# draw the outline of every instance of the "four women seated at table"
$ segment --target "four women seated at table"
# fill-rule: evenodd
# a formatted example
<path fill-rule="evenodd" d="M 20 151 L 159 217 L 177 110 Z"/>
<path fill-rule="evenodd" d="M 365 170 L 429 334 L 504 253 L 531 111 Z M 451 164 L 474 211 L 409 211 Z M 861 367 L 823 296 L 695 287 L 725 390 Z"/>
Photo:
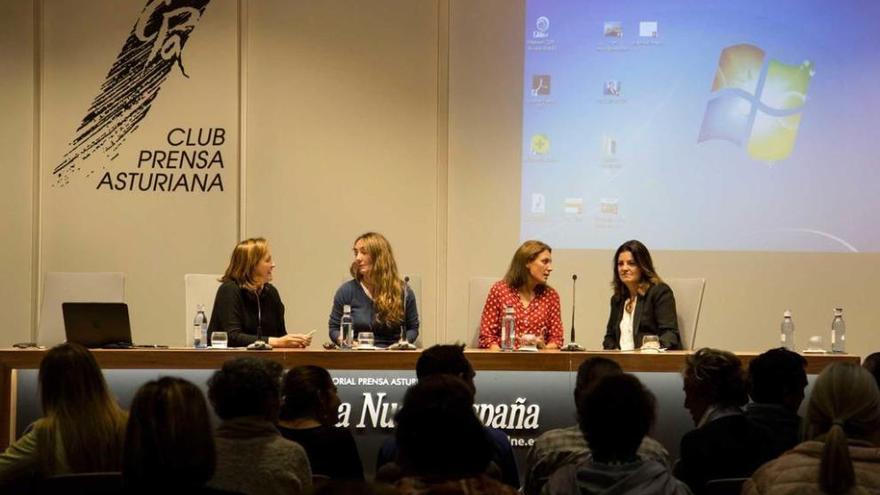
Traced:
<path fill-rule="evenodd" d="M 346 307 L 350 308 L 355 342 L 360 332 L 372 332 L 376 347 L 383 348 L 398 342 L 414 342 L 419 336 L 419 316 L 414 292 L 400 276 L 390 243 L 382 234 L 368 232 L 356 238 L 352 249 L 354 258 L 349 268 L 352 279 L 342 284 L 335 293 L 328 324 L 331 343 L 341 343 L 340 323 Z M 265 338 L 270 345 L 278 347 L 309 347 L 312 334 L 288 334 L 284 319 L 284 306 L 277 290 L 271 283 L 275 266 L 267 241 L 262 238 L 251 238 L 236 245 L 217 292 L 209 328 L 209 335 L 216 331 L 227 331 L 230 346 L 244 346 Z M 503 279 L 491 287 L 481 316 L 479 342 L 481 348 L 500 349 L 502 319 L 508 307 L 514 316 L 517 341 L 528 335 L 538 349 L 556 349 L 563 346 L 563 333 L 559 294 L 547 283 L 553 268 L 551 247 L 541 241 L 528 240 L 517 249 Z M 603 348 L 608 349 L 631 350 L 640 348 L 646 336 L 654 336 L 663 349 L 681 349 L 674 296 L 671 289 L 660 278 L 655 269 L 648 249 L 639 241 L 631 239 L 618 248 L 613 261 L 612 297 Z"/>

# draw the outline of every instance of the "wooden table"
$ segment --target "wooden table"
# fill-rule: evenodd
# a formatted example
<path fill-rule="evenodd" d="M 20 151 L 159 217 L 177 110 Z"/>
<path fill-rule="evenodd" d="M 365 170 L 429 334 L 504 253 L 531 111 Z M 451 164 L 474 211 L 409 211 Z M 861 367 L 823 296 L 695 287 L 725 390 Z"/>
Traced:
<path fill-rule="evenodd" d="M 338 351 L 287 349 L 277 349 L 270 351 L 248 351 L 239 349 L 219 350 L 180 349 L 165 349 L 93 350 L 100 367 L 107 369 L 217 369 L 227 360 L 245 356 L 256 356 L 277 361 L 286 368 L 303 364 L 318 365 L 331 370 L 413 370 L 420 353 L 416 351 Z M 583 360 L 590 357 L 601 356 L 616 360 L 627 372 L 676 372 L 682 369 L 690 351 L 677 351 L 653 353 L 598 351 L 578 352 L 544 351 L 535 353 L 505 352 L 481 350 L 467 350 L 466 355 L 476 370 L 507 371 L 561 371 L 574 372 Z M 0 349 L 0 448 L 5 449 L 14 435 L 16 396 L 14 369 L 38 369 L 45 350 Z M 807 355 L 807 374 L 817 374 L 830 363 L 840 361 L 859 363 L 859 356 L 840 354 Z M 737 353 L 745 366 L 760 353 Z"/>

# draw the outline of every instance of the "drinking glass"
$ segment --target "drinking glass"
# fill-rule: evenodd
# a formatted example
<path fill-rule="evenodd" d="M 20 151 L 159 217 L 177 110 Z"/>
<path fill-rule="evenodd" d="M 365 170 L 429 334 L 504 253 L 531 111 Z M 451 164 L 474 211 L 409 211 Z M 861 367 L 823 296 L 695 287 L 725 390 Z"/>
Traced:
<path fill-rule="evenodd" d="M 228 336 L 227 332 L 219 331 L 214 331 L 211 336 L 211 347 L 213 348 L 224 349 L 228 347 Z"/>
<path fill-rule="evenodd" d="M 358 341 L 358 347 L 364 347 L 369 348 L 373 347 L 375 342 L 374 340 L 374 336 L 373 332 L 359 332 L 357 337 Z"/>
<path fill-rule="evenodd" d="M 534 334 L 528 333 L 520 335 L 519 348 L 523 350 L 532 350 L 536 349 L 537 343 L 537 336 Z"/>
<path fill-rule="evenodd" d="M 659 337 L 656 335 L 644 335 L 641 346 L 641 350 L 652 351 L 660 351 L 660 346 Z"/>

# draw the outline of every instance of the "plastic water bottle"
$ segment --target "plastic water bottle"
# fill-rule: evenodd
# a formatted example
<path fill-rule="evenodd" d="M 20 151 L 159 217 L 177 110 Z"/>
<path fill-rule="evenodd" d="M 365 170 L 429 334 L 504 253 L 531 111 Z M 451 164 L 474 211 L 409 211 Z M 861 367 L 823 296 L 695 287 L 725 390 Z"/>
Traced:
<path fill-rule="evenodd" d="M 504 312 L 501 322 L 501 350 L 506 351 L 512 351 L 515 347 L 515 340 L 516 336 L 515 331 L 515 313 L 514 308 L 510 306 L 506 306 Z"/>
<path fill-rule="evenodd" d="M 794 333 L 795 329 L 792 318 L 792 314 L 790 310 L 785 310 L 781 326 L 781 344 L 783 348 L 791 351 L 795 351 Z"/>
<path fill-rule="evenodd" d="M 843 318 L 843 308 L 834 308 L 833 319 L 831 327 L 831 348 L 832 352 L 841 353 L 845 353 L 845 322 Z"/>
<path fill-rule="evenodd" d="M 351 349 L 353 342 L 353 321 L 351 313 L 351 305 L 344 305 L 343 310 L 343 314 L 340 320 L 340 329 L 341 343 L 340 347 L 344 349 Z"/>
<path fill-rule="evenodd" d="M 194 319 L 193 328 L 193 348 L 205 348 L 207 345 L 207 335 L 208 323 L 206 315 L 204 311 L 204 306 L 200 304 L 197 307 L 197 311 Z"/>

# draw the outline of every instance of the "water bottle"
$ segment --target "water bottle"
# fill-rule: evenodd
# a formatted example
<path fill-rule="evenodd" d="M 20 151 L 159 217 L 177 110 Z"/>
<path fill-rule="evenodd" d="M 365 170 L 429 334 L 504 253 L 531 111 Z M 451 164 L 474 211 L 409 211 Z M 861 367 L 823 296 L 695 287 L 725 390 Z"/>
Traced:
<path fill-rule="evenodd" d="M 790 351 L 795 351 L 794 333 L 795 329 L 792 318 L 792 314 L 790 310 L 785 310 L 783 319 L 781 325 L 781 343 L 782 347 Z"/>
<path fill-rule="evenodd" d="M 207 345 L 207 335 L 208 323 L 206 315 L 204 311 L 204 306 L 200 304 L 197 307 L 197 311 L 194 319 L 193 328 L 193 348 L 205 348 Z"/>
<path fill-rule="evenodd" d="M 843 318 L 843 308 L 834 308 L 833 319 L 831 327 L 831 348 L 832 352 L 841 353 L 845 353 L 845 322 Z"/>
<path fill-rule="evenodd" d="M 501 322 L 501 350 L 506 351 L 512 351 L 515 347 L 515 313 L 514 308 L 510 306 L 505 306 L 504 313 Z"/>
<path fill-rule="evenodd" d="M 351 313 L 351 305 L 344 305 L 343 310 L 343 314 L 340 320 L 340 330 L 341 342 L 340 347 L 344 349 L 351 349 L 353 342 L 353 321 Z"/>

